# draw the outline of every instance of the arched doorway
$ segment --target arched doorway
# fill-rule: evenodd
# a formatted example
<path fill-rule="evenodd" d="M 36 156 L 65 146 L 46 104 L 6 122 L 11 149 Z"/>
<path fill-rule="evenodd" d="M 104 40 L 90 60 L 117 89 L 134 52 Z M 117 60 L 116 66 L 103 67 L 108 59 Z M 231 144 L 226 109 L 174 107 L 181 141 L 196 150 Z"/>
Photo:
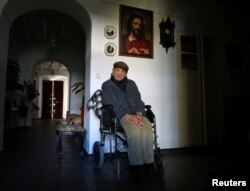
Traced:
<path fill-rule="evenodd" d="M 91 47 L 90 43 L 91 35 L 91 22 L 89 14 L 87 12 L 78 2 L 70 0 L 54 1 L 47 0 L 41 1 L 37 1 L 21 0 L 23 1 L 15 0 L 10 0 L 1 4 L 2 8 L 0 19 L 0 29 L 1 27 L 0 36 L 0 46 L 2 51 L 0 55 L 1 65 L 1 76 L 5 79 L 0 82 L 1 91 L 5 92 L 4 88 L 6 81 L 6 72 L 7 60 L 8 56 L 20 59 L 20 57 L 14 55 L 17 53 L 24 52 L 24 49 L 15 45 L 15 51 L 11 51 L 10 41 L 8 43 L 10 28 L 17 17 L 21 16 L 25 13 L 36 10 L 51 10 L 58 11 L 71 17 L 76 20 L 79 25 L 83 28 L 84 34 L 85 40 L 86 38 L 84 49 L 85 50 L 80 52 L 83 56 L 81 65 L 85 65 L 89 69 L 90 61 L 90 56 L 85 56 L 85 52 L 91 52 Z M 26 56 L 26 60 L 22 59 L 25 63 L 24 69 L 25 73 L 25 78 L 32 79 L 32 69 L 35 64 L 41 59 L 47 58 L 46 57 L 42 57 L 34 59 L 34 57 L 29 57 L 28 60 Z M 3 109 L 0 112 L 0 150 L 4 149 L 3 148 L 4 132 L 4 120 L 3 118 L 4 114 Z M 89 89 L 89 75 L 83 80 L 88 83 L 86 83 L 86 90 Z M 71 68 L 70 72 L 71 72 L 73 77 L 78 75 L 73 72 L 77 71 L 76 66 L 75 68 Z M 0 96 L 0 105 L 4 106 L 4 96 Z M 54 45 L 53 39 L 50 41 L 52 46 Z M 81 75 L 85 73 L 84 71 L 80 71 Z M 46 54 L 49 53 L 45 51 L 42 53 Z M 76 81 L 79 79 L 73 79 L 70 80 Z M 61 60 L 58 56 L 56 60 Z M 80 97 L 79 103 L 82 101 Z M 26 54 L 30 54 L 27 51 Z"/>
<path fill-rule="evenodd" d="M 46 61 L 36 65 L 33 70 L 33 78 L 37 83 L 37 89 L 39 90 L 40 94 L 36 104 L 41 109 L 37 112 L 33 113 L 33 118 L 52 119 L 59 119 L 66 118 L 66 114 L 69 109 L 69 91 L 70 87 L 69 83 L 70 75 L 69 71 L 67 67 L 61 63 L 56 61 Z"/>
<path fill-rule="evenodd" d="M 35 63 L 42 61 L 44 62 L 36 66 L 33 80 L 36 80 L 40 94 L 38 98 L 38 106 L 42 109 L 37 112 L 29 111 L 27 119 L 27 126 L 31 126 L 32 122 L 31 116 L 37 115 L 37 118 L 50 119 L 59 119 L 66 118 L 66 111 L 77 113 L 82 104 L 82 99 L 77 98 L 70 100 L 67 99 L 71 97 L 70 87 L 71 85 L 69 79 L 81 81 L 84 81 L 85 65 L 83 52 L 85 48 L 85 34 L 82 27 L 76 20 L 69 16 L 58 11 L 46 10 L 38 10 L 27 12 L 19 16 L 13 23 L 10 29 L 10 48 L 9 54 L 14 57 L 17 57 L 21 68 L 21 80 L 30 80 L 30 73 L 29 69 L 34 67 Z M 61 63 L 67 63 L 70 67 L 72 76 L 70 78 L 68 69 Z"/>

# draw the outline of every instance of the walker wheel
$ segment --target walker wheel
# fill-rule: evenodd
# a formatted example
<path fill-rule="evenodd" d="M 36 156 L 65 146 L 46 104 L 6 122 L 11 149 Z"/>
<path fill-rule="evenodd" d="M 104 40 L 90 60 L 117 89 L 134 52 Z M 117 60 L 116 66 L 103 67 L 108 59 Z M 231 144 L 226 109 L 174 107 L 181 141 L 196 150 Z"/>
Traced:
<path fill-rule="evenodd" d="M 101 168 L 103 164 L 104 160 L 104 150 L 102 145 L 100 141 L 96 141 L 94 144 L 93 149 L 93 153 L 94 161 L 96 165 L 97 168 Z"/>
<path fill-rule="evenodd" d="M 165 176 L 164 175 L 164 169 L 162 160 L 160 156 L 159 155 L 155 155 L 154 160 L 155 158 L 155 165 L 158 172 L 161 177 Z"/>

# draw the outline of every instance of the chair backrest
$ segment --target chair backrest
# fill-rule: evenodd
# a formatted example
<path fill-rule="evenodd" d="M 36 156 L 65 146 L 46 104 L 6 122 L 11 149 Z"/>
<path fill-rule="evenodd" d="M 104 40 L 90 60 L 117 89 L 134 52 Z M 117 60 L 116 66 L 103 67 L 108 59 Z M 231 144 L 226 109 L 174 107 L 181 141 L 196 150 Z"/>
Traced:
<path fill-rule="evenodd" d="M 101 116 L 103 126 L 105 129 L 109 129 L 114 130 L 116 123 L 116 116 L 113 110 L 113 106 L 111 105 L 103 105 L 101 109 L 102 111 L 102 118 Z"/>
<path fill-rule="evenodd" d="M 93 109 L 95 113 L 95 115 L 99 118 L 101 117 L 102 113 L 101 114 L 102 102 L 102 91 L 98 89 L 99 90 L 96 90 L 88 101 L 87 103 L 87 107 L 88 111 L 91 109 Z"/>
<path fill-rule="evenodd" d="M 149 105 L 145 105 L 145 109 L 146 115 L 149 120 L 151 123 L 155 123 L 155 116 L 151 109 L 151 106 Z"/>

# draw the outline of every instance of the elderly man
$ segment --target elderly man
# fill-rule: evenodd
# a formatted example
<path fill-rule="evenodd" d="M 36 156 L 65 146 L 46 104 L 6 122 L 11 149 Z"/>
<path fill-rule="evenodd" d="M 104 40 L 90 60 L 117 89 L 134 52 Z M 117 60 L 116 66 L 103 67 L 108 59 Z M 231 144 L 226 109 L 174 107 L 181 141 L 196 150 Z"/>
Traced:
<path fill-rule="evenodd" d="M 145 175 L 151 178 L 156 175 L 154 167 L 153 140 L 152 126 L 149 120 L 145 116 L 145 107 L 144 103 L 141 99 L 141 95 L 135 82 L 127 78 L 127 75 L 129 68 L 127 64 L 123 62 L 119 61 L 114 63 L 111 78 L 106 81 L 102 84 L 102 101 L 104 105 L 109 104 L 113 105 L 113 108 L 117 118 L 123 128 L 127 137 L 128 147 L 128 154 L 131 176 L 133 178 L 140 181 L 146 179 Z"/>

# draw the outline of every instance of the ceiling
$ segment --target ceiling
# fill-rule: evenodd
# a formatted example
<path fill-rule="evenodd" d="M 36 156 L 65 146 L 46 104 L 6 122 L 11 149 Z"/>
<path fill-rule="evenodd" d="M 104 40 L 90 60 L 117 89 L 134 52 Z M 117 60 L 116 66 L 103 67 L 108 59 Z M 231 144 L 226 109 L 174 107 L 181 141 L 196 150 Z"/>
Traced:
<path fill-rule="evenodd" d="M 42 45 L 47 46 L 50 48 L 57 48 L 64 45 L 79 46 L 77 47 L 83 48 L 85 44 L 85 37 L 83 29 L 79 23 L 75 20 L 69 16 L 56 11 L 46 10 L 38 10 L 23 14 L 16 19 L 11 26 L 10 33 L 10 47 L 14 45 L 28 45 L 33 46 Z M 42 70 L 46 70 L 50 69 L 62 71 L 60 70 L 64 70 L 67 68 L 65 66 L 59 63 L 50 61 L 51 62 L 45 62 L 36 69 Z"/>
<path fill-rule="evenodd" d="M 56 11 L 46 10 L 35 10 L 37 11 L 28 12 L 19 16 L 14 22 L 11 27 L 10 32 L 10 42 L 16 44 L 16 43 L 20 44 L 33 45 L 37 44 L 44 45 L 48 45 L 53 47 L 57 47 L 63 45 L 67 45 L 84 46 L 85 40 L 84 33 L 83 29 L 79 23 L 75 20 L 69 16 Z"/>

